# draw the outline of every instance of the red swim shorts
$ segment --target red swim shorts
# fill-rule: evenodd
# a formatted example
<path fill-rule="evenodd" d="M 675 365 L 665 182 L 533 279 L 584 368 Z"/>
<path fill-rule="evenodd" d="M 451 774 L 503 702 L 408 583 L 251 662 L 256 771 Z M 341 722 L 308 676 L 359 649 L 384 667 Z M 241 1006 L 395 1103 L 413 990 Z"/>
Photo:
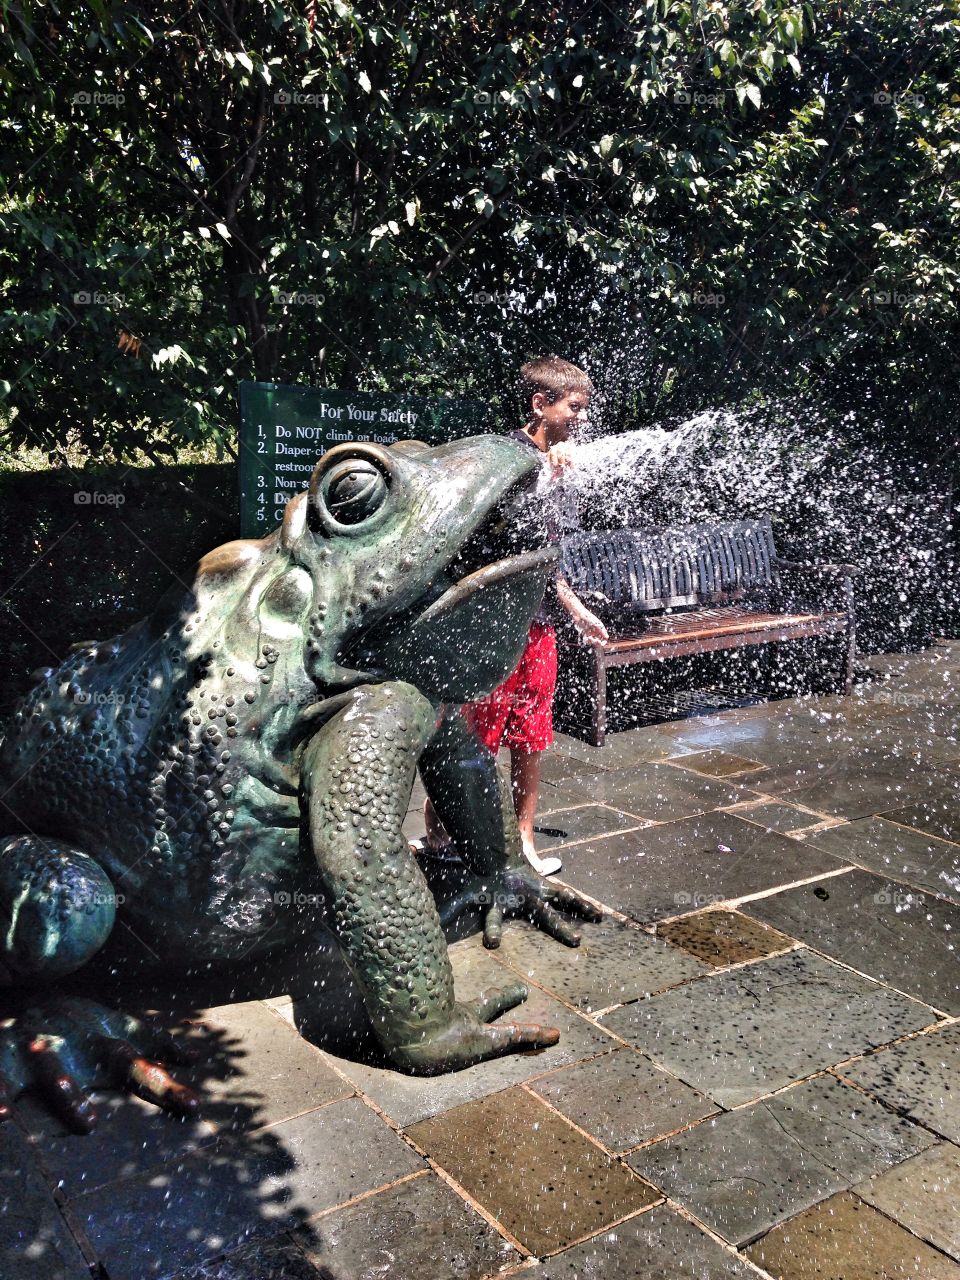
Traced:
<path fill-rule="evenodd" d="M 480 738 L 495 756 L 502 746 L 531 752 L 544 750 L 553 741 L 552 706 L 557 674 L 557 653 L 554 626 L 534 621 L 531 626 L 526 647 L 514 672 L 482 701 L 470 705 L 468 713 Z"/>

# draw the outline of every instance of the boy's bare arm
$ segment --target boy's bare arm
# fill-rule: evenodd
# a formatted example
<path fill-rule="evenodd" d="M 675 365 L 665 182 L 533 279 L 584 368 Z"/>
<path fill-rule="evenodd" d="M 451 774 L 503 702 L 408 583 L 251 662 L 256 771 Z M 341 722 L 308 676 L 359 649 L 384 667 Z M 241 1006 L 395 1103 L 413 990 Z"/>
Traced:
<path fill-rule="evenodd" d="M 590 644 L 598 644 L 606 641 L 609 637 L 607 630 L 603 623 L 578 597 L 564 578 L 557 576 L 557 597 L 568 613 L 586 642 Z M 546 454 L 552 477 L 558 479 L 574 465 L 572 444 L 565 441 L 551 447 Z"/>
<path fill-rule="evenodd" d="M 605 642 L 609 637 L 607 630 L 603 623 L 578 597 L 564 578 L 557 577 L 557 598 L 570 615 L 576 627 L 588 644 L 599 644 Z"/>

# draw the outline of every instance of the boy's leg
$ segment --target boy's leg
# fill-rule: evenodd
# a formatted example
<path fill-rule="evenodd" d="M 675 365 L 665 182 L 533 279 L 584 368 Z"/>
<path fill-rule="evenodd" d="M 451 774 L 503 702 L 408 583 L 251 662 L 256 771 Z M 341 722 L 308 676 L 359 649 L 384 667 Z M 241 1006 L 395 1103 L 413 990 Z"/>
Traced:
<path fill-rule="evenodd" d="M 562 860 L 554 854 L 539 855 L 536 850 L 534 823 L 539 797 L 540 766 L 543 752 L 512 748 L 511 753 L 511 779 L 514 804 L 517 815 L 523 855 L 533 868 L 542 876 L 554 875 L 562 869 Z"/>
<path fill-rule="evenodd" d="M 515 747 L 511 752 L 511 779 L 513 799 L 523 848 L 525 853 L 535 849 L 534 827 L 539 792 L 542 751 L 532 751 Z"/>
<path fill-rule="evenodd" d="M 426 831 L 425 839 L 427 848 L 431 850 L 440 850 L 449 844 L 449 838 L 445 828 L 437 815 L 431 800 L 427 797 L 424 807 L 424 819 Z"/>
<path fill-rule="evenodd" d="M 551 626 L 535 622 L 531 629 L 529 642 L 521 663 L 519 686 L 505 740 L 511 751 L 511 778 L 513 795 L 524 856 L 541 875 L 552 875 L 561 869 L 561 859 L 551 855 L 540 859 L 535 850 L 534 823 L 539 796 L 542 753 L 552 741 L 552 703 L 556 681 L 556 650 L 555 633 Z"/>

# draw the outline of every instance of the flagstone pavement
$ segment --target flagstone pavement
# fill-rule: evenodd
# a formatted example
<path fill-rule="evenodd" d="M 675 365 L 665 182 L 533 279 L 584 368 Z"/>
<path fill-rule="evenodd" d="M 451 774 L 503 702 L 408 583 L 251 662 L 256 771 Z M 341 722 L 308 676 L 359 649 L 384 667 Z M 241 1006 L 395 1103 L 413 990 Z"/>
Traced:
<path fill-rule="evenodd" d="M 774 702 L 612 735 L 602 750 L 560 736 L 546 763 L 540 843 L 560 848 L 563 880 L 605 906 L 574 952 L 518 921 L 508 925 L 500 951 L 484 951 L 476 932 L 451 943 L 458 993 L 464 999 L 522 976 L 531 993 L 520 1015 L 561 1029 L 556 1047 L 423 1081 L 381 1067 L 361 1040 L 307 1041 L 303 998 L 288 990 L 207 1008 L 198 1024 L 213 1048 L 197 1075 L 207 1099 L 201 1120 L 182 1123 L 133 1098 L 100 1094 L 101 1123 L 91 1137 L 69 1136 L 30 1098 L 0 1130 L 0 1274 L 7 1280 L 146 1280 L 368 1280 L 527 1277 L 867 1280 L 960 1278 L 960 666 L 960 642 L 939 642 L 924 653 L 869 658 L 875 677 L 852 694 Z M 416 835 L 423 793 L 414 796 L 407 832 Z"/>

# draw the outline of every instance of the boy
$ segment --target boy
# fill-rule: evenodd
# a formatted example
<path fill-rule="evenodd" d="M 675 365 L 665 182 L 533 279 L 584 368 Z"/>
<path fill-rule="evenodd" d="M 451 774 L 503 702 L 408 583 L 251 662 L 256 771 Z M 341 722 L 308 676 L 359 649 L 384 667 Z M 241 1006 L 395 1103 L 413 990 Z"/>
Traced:
<path fill-rule="evenodd" d="M 608 638 L 604 625 L 579 599 L 560 575 L 547 588 L 544 600 L 530 630 L 527 646 L 515 671 L 485 699 L 467 708 L 477 733 L 495 757 L 504 744 L 511 753 L 511 784 L 524 856 L 540 875 L 554 874 L 562 868 L 559 857 L 542 858 L 536 853 L 533 826 L 537 807 L 542 753 L 552 741 L 552 702 L 555 688 L 557 655 L 554 620 L 562 607 L 589 643 L 600 643 Z M 554 355 L 529 361 L 520 368 L 520 384 L 529 416 L 523 428 L 510 433 L 513 439 L 545 454 L 550 464 L 550 477 L 555 481 L 572 462 L 568 442 L 584 420 L 593 388 L 588 376 L 576 366 Z M 444 832 L 428 800 L 426 807 L 427 847 L 437 848 L 444 843 Z M 548 538 L 559 541 L 558 521 L 548 517 Z"/>

